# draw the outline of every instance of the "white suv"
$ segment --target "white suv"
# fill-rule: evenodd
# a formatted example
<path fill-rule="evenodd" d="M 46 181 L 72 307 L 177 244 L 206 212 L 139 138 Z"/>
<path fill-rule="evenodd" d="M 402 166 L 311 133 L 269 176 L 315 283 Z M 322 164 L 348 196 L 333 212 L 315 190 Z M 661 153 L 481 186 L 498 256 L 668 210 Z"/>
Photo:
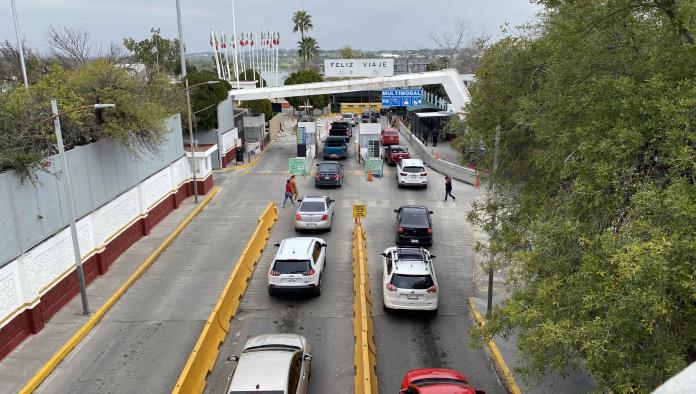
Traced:
<path fill-rule="evenodd" d="M 427 188 L 427 173 L 422 161 L 419 159 L 403 159 L 397 164 L 396 173 L 398 187 L 407 186 L 419 186 Z"/>
<path fill-rule="evenodd" d="M 351 126 L 355 126 L 357 122 L 356 123 L 356 119 L 353 113 L 343 113 L 341 118 L 343 121 L 347 121 L 350 122 Z"/>
<path fill-rule="evenodd" d="M 438 285 L 432 262 L 433 257 L 425 248 L 392 247 L 385 250 L 381 255 L 383 259 L 383 305 L 385 310 L 393 309 L 430 311 L 436 314 L 438 307 Z"/>
<path fill-rule="evenodd" d="M 282 292 L 311 292 L 318 297 L 321 293 L 322 283 L 321 276 L 325 265 L 327 245 L 323 239 L 310 237 L 287 238 L 275 246 L 279 248 L 268 272 L 268 293 L 272 296 Z"/>

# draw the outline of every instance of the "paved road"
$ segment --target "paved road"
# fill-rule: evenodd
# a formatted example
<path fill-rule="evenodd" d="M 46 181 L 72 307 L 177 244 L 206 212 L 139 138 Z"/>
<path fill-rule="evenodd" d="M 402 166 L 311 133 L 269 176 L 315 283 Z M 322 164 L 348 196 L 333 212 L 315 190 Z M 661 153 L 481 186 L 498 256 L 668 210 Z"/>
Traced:
<path fill-rule="evenodd" d="M 208 379 L 207 392 L 218 393 L 224 391 L 232 366 L 224 361 L 229 354 L 237 354 L 247 339 L 263 333 L 294 332 L 307 336 L 313 348 L 314 363 L 310 388 L 313 393 L 353 392 L 353 354 L 351 236 L 353 226 L 350 206 L 356 202 L 367 202 L 369 215 L 364 221 L 367 238 L 369 267 L 373 298 L 373 309 L 380 392 L 387 393 L 397 392 L 400 379 L 407 370 L 418 367 L 447 367 L 461 370 L 474 384 L 490 393 L 504 393 L 483 351 L 469 348 L 468 331 L 472 324 L 467 304 L 468 297 L 474 294 L 473 273 L 473 235 L 465 217 L 471 201 L 478 197 L 479 191 L 460 183 L 455 183 L 454 194 L 460 198 L 455 202 L 444 202 L 444 182 L 441 175 L 430 171 L 430 187 L 425 190 L 397 189 L 393 167 L 386 167 L 385 178 L 367 182 L 353 156 L 344 161 L 347 175 L 342 189 L 314 189 L 311 176 L 299 180 L 300 194 L 329 194 L 338 201 L 332 232 L 320 234 L 329 244 L 326 276 L 322 296 L 317 298 L 270 298 L 266 290 L 266 275 L 275 250 L 272 246 L 266 249 L 255 272 L 232 325 L 230 335 L 223 345 L 216 367 Z M 440 311 L 436 317 L 429 318 L 416 313 L 385 313 L 382 308 L 380 253 L 394 242 L 394 209 L 409 203 L 425 203 L 434 213 L 435 243 L 431 251 L 437 256 L 436 267 L 441 288 Z M 238 177 L 249 179 L 244 192 L 255 198 L 281 198 L 287 169 L 287 159 L 295 155 L 293 139 L 289 136 L 271 147 L 257 167 Z M 293 228 L 294 206 L 280 210 L 279 219 L 272 231 L 269 246 L 287 237 L 297 236 Z"/>

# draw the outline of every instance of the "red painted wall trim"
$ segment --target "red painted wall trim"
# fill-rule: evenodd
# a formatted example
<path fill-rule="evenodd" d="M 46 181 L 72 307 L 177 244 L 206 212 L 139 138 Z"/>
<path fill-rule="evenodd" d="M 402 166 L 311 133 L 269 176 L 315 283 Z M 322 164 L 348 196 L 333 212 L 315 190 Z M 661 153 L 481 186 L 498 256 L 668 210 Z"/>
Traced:
<path fill-rule="evenodd" d="M 0 329 L 0 361 L 6 356 L 27 337 L 42 330 L 46 322 L 75 296 L 79 293 L 76 271 L 73 271 L 43 294 L 38 303 L 34 307 L 24 310 Z M 147 216 L 133 223 L 116 237 L 106 244 L 104 250 L 88 258 L 83 264 L 85 279 L 88 284 L 98 276 L 105 274 L 118 257 L 137 241 L 150 233 L 151 229 L 170 213 L 179 207 L 182 201 L 193 194 L 192 182 L 190 181 L 181 185 L 177 191 L 161 201 L 148 211 Z M 198 191 L 199 195 L 207 194 L 213 186 L 212 172 L 206 179 L 197 182 Z"/>

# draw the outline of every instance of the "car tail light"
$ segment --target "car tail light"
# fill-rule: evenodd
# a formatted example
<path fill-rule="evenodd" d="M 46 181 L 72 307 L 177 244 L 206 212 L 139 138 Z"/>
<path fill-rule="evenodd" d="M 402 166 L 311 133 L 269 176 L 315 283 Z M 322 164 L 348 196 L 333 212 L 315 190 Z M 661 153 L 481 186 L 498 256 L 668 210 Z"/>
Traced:
<path fill-rule="evenodd" d="M 328 214 L 324 213 L 321 218 L 321 220 L 328 220 L 329 217 Z"/>
<path fill-rule="evenodd" d="M 310 268 L 309 271 L 304 272 L 302 275 L 305 276 L 311 276 L 315 274 L 317 272 L 314 269 Z"/>
<path fill-rule="evenodd" d="M 426 290 L 428 291 L 426 292 L 433 294 L 431 293 L 436 293 L 437 291 L 437 287 L 433 285 L 434 286 L 432 286 Z"/>
<path fill-rule="evenodd" d="M 321 179 L 321 175 L 317 173 L 315 177 L 317 179 Z"/>
<path fill-rule="evenodd" d="M 270 273 L 271 276 L 280 276 L 280 273 L 279 272 L 275 270 L 271 270 Z"/>
<path fill-rule="evenodd" d="M 422 176 L 427 176 L 427 172 L 423 172 L 419 174 Z"/>
<path fill-rule="evenodd" d="M 408 174 L 404 172 L 400 172 L 401 177 L 402 176 L 404 176 L 408 175 Z"/>
<path fill-rule="evenodd" d="M 298 213 L 295 215 L 295 219 L 299 221 L 303 220 L 302 219 L 302 216 Z"/>
<path fill-rule="evenodd" d="M 432 228 L 430 226 L 427 230 L 428 235 L 429 234 L 432 234 L 433 232 Z"/>
<path fill-rule="evenodd" d="M 403 233 L 404 232 L 404 228 L 402 226 L 398 226 L 397 232 L 399 233 Z"/>
<path fill-rule="evenodd" d="M 339 175 L 337 174 L 333 175 L 332 174 L 332 178 L 333 180 L 337 180 L 339 179 Z"/>
<path fill-rule="evenodd" d="M 389 283 L 386 286 L 387 290 L 394 292 L 396 292 L 398 290 L 393 284 Z"/>

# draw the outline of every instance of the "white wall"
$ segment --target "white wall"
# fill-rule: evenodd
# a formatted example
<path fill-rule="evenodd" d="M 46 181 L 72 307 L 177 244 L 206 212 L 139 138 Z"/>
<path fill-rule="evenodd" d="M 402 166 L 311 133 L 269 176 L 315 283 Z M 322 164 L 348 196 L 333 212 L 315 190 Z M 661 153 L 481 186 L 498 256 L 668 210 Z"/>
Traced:
<path fill-rule="evenodd" d="M 164 169 L 146 179 L 131 189 L 123 193 L 105 205 L 77 221 L 78 238 L 83 261 L 95 253 L 102 251 L 107 243 L 134 222 L 147 215 L 148 211 L 163 199 L 176 192 L 180 186 L 191 178 L 190 166 L 186 157 L 182 157 Z M 47 291 L 54 284 L 73 271 L 75 264 L 69 228 L 65 228 L 41 243 L 0 269 L 0 322 L 0 327 L 12 320 L 14 316 L 37 303 L 41 295 Z"/>

